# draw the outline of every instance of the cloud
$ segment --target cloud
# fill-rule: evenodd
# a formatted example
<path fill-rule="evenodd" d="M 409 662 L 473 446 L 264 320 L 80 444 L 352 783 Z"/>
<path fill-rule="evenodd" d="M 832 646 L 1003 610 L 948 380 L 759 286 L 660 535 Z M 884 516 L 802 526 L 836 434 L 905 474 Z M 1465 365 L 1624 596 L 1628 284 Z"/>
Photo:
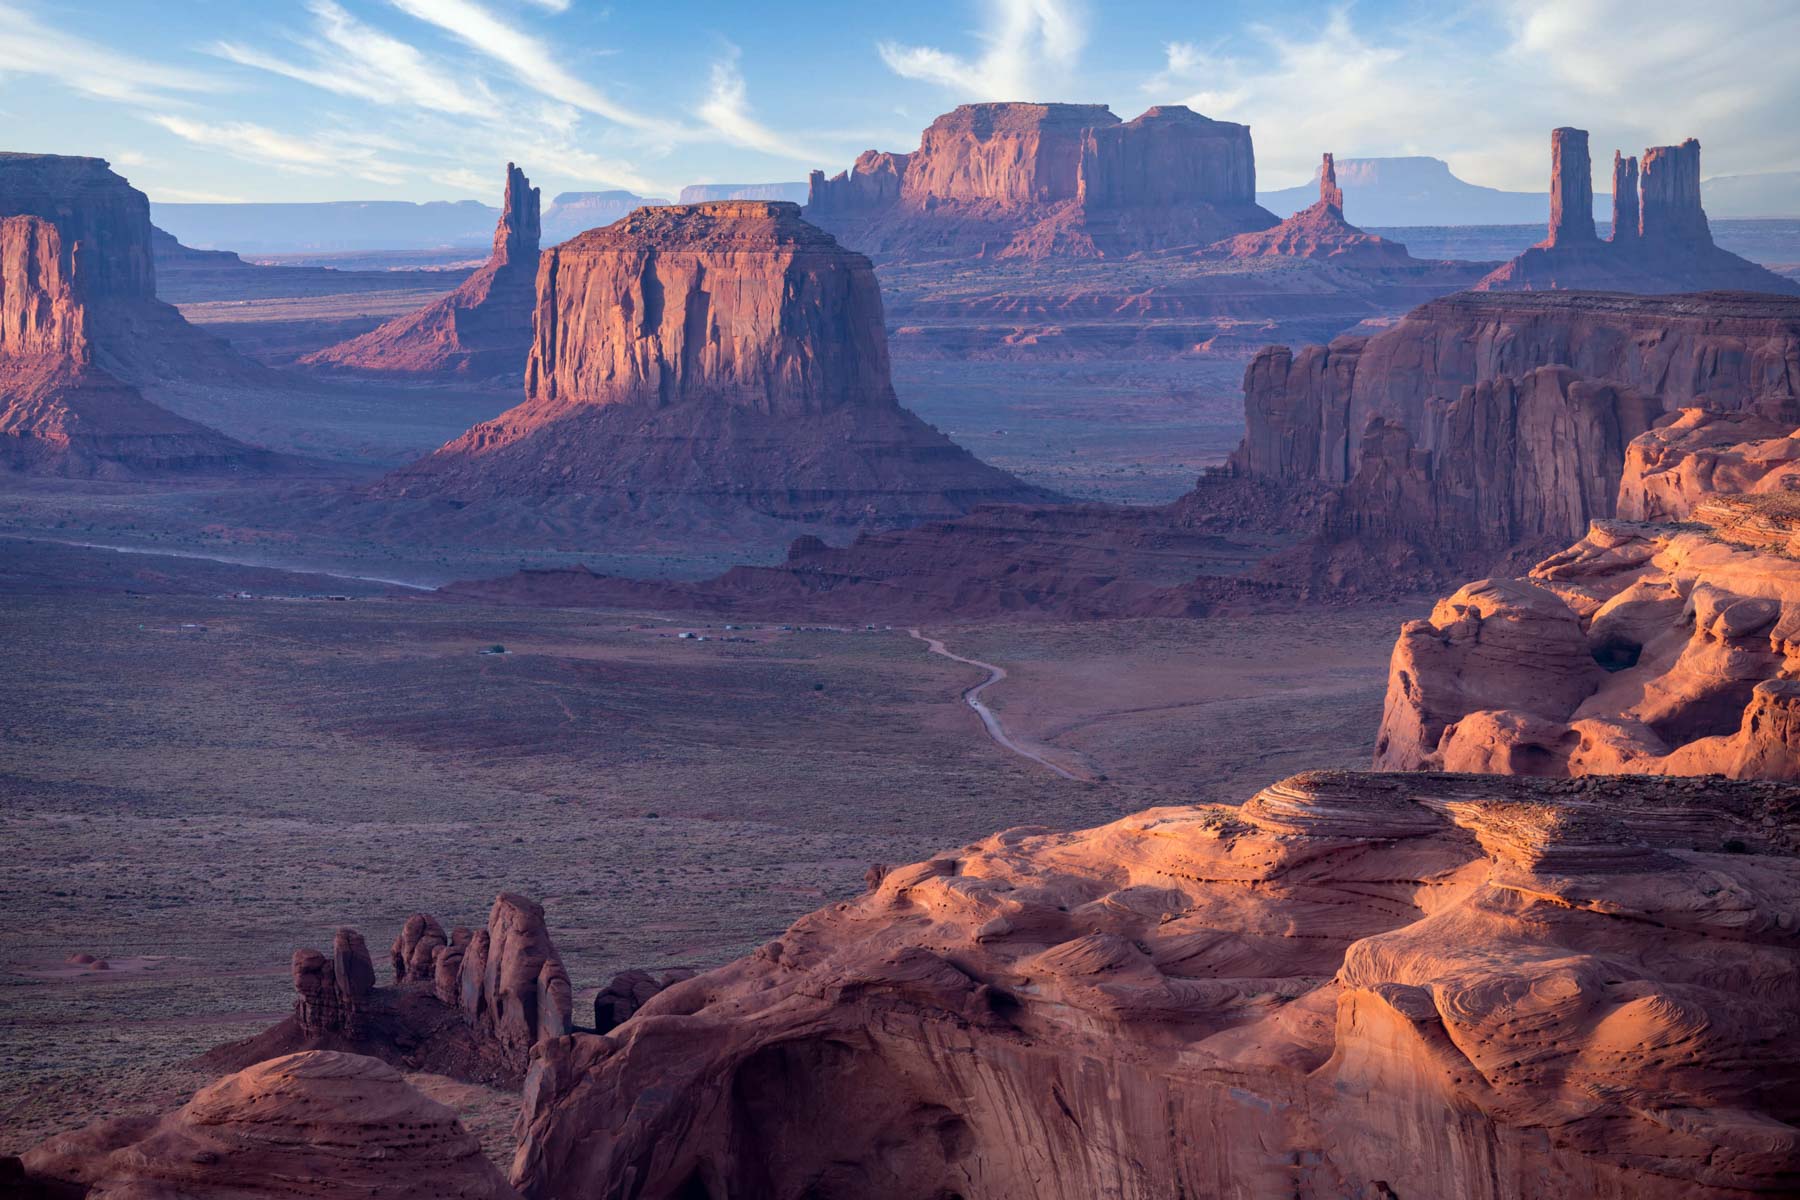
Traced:
<path fill-rule="evenodd" d="M 1260 183 L 1273 188 L 1311 178 L 1321 150 L 1356 157 L 1426 154 L 1446 159 L 1463 178 L 1492 186 L 1538 191 L 1547 185 L 1549 129 L 1568 124 L 1591 129 L 1603 190 L 1610 184 L 1610 149 L 1632 150 L 1697 134 L 1707 143 L 1707 174 L 1798 166 L 1791 114 L 1800 108 L 1800 7 L 1787 0 L 1741 0 L 1745 19 L 1725 22 L 1683 0 L 1503 0 L 1496 10 L 1446 7 L 1433 22 L 1396 19 L 1385 26 L 1353 19 L 1349 5 L 1333 10 L 1315 32 L 1250 24 L 1232 41 L 1175 41 L 1165 47 L 1165 65 L 1143 85 L 1156 103 L 1178 99 L 1206 115 L 1250 123 L 1255 129 Z"/>
<path fill-rule="evenodd" d="M 988 47 L 978 58 L 968 59 L 934 47 L 881 42 L 876 49 L 890 70 L 904 78 L 933 83 L 969 100 L 1052 100 L 1068 84 L 1086 41 L 1085 17 L 1073 0 L 987 0 L 988 24 L 978 37 Z"/>
<path fill-rule="evenodd" d="M 19 5 L 0 2 L 0 60 L 5 72 L 34 75 L 91 96 L 140 104 L 165 100 L 168 92 L 199 92 L 217 90 L 218 82 L 202 75 L 120 54 L 96 43 L 47 27 Z"/>
<path fill-rule="evenodd" d="M 222 151 L 238 158 L 302 174 L 325 176 L 347 175 L 385 184 L 402 183 L 407 173 L 377 156 L 377 152 L 393 145 L 384 139 L 346 134 L 307 137 L 291 135 L 249 122 L 237 121 L 210 123 L 170 114 L 148 114 L 148 120 L 192 144 Z"/>
<path fill-rule="evenodd" d="M 732 143 L 778 157 L 809 164 L 816 164 L 827 160 L 830 156 L 802 146 L 756 121 L 749 109 L 746 86 L 738 67 L 740 53 L 737 47 L 729 46 L 727 55 L 713 64 L 711 72 L 711 88 L 707 99 L 697 112 L 707 126 Z"/>
<path fill-rule="evenodd" d="M 312 63 L 302 64 L 234 43 L 217 43 L 214 52 L 237 63 L 279 74 L 340 95 L 386 104 L 398 102 L 452 114 L 476 115 L 492 109 L 494 100 L 480 80 L 461 80 L 437 68 L 415 47 L 360 22 L 332 0 L 314 0 L 308 6 L 317 19 L 321 40 L 303 40 L 300 44 L 312 54 Z"/>
<path fill-rule="evenodd" d="M 546 96 L 640 132 L 669 135 L 679 132 L 672 123 L 636 111 L 618 102 L 566 70 L 542 41 L 505 22 L 472 0 L 389 0 L 395 7 L 422 21 L 437 26 L 479 52 L 506 66 L 520 82 Z"/>

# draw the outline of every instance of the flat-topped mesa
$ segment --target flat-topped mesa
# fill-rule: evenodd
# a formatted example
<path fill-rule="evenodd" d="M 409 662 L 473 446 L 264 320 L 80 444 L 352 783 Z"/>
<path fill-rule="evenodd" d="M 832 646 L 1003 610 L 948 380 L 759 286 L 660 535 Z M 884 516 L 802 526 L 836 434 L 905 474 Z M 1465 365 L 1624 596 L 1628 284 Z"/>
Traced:
<path fill-rule="evenodd" d="M 868 258 L 846 250 L 787 202 L 726 201 L 641 209 L 606 228 L 589 231 L 543 253 L 538 273 L 535 332 L 525 371 L 526 401 L 390 478 L 385 487 L 400 494 L 537 499 L 573 494 L 633 511 L 674 504 L 707 506 L 707 521 L 732 513 L 801 520 L 898 521 L 958 513 L 981 501 L 1042 499 L 1046 494 L 976 460 L 899 405 L 891 384 L 880 288 Z"/>
<path fill-rule="evenodd" d="M 1698 139 L 1688 138 L 1678 146 L 1658 146 L 1647 149 L 1642 160 L 1641 205 L 1641 236 L 1647 242 L 1695 242 L 1712 245 L 1710 227 L 1701 204 L 1701 147 Z"/>
<path fill-rule="evenodd" d="M 901 205 L 917 209 L 943 201 L 982 202 L 1008 208 L 1037 205 L 1075 198 L 1081 189 L 1083 156 L 1090 130 L 1122 123 L 1105 105 L 985 103 L 964 105 L 936 119 L 923 133 L 919 150 L 912 154 L 900 186 Z"/>
<path fill-rule="evenodd" d="M 1615 149 L 1613 177 L 1613 219 L 1611 241 L 1615 244 L 1633 243 L 1640 235 L 1639 170 L 1637 156 L 1625 156 Z"/>
<path fill-rule="evenodd" d="M 1334 154 L 1327 152 L 1323 154 L 1320 176 L 1320 201 L 1341 211 L 1344 203 L 1344 194 L 1338 183 L 1335 166 Z"/>
<path fill-rule="evenodd" d="M 1545 245 L 1554 247 L 1572 243 L 1589 243 L 1597 240 L 1593 211 L 1592 181 L 1588 131 L 1569 127 L 1560 127 L 1552 131 L 1552 162 L 1549 230 Z"/>
<path fill-rule="evenodd" d="M 301 360 L 306 365 L 331 370 L 422 377 L 455 376 L 479 381 L 492 380 L 515 385 L 522 371 L 531 341 L 537 262 L 541 237 L 541 196 L 522 171 L 509 162 L 502 211 L 496 227 L 491 258 L 450 295 L 355 338 L 312 353 Z"/>
<path fill-rule="evenodd" d="M 1254 153 L 1249 126 L 1210 119 L 1180 105 L 1152 107 L 1130 122 L 1099 123 L 1087 131 L 1082 145 L 1077 195 L 1089 209 L 1202 205 L 1255 206 Z"/>
<path fill-rule="evenodd" d="M 112 171 L 104 158 L 0 152 L 0 216 L 37 216 L 58 227 L 72 253 L 78 245 L 84 262 L 80 284 L 84 301 L 91 303 L 109 299 L 155 300 L 155 281 L 148 198 Z"/>

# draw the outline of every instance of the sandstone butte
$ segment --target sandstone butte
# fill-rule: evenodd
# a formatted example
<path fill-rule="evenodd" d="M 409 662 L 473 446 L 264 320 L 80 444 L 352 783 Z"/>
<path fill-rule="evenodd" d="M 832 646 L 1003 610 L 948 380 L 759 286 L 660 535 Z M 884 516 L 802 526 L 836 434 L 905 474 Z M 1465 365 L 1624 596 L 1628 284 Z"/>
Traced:
<path fill-rule="evenodd" d="M 527 1198 L 962 1197 L 971 1200 L 1410 1197 L 1707 1200 L 1791 1191 L 1800 1178 L 1800 976 L 1794 943 L 1796 790 L 1777 784 L 1636 779 L 1576 781 L 1323 772 L 1293 777 L 1236 806 L 1165 806 L 1079 833 L 1017 828 L 914 865 L 874 873 L 869 894 L 816 911 L 747 958 L 662 991 L 613 1032 L 547 1039 L 533 1052 L 511 1181 Z"/>
<path fill-rule="evenodd" d="M 1584 289 L 1652 293 L 1740 290 L 1800 295 L 1800 284 L 1716 246 L 1701 201 L 1700 143 L 1692 137 L 1679 145 L 1650 147 L 1640 159 L 1615 152 L 1613 177 L 1614 217 L 1610 240 L 1599 240 L 1594 220 L 1589 134 L 1586 130 L 1564 127 L 1552 131 L 1551 214 L 1547 239 L 1494 270 L 1477 285 L 1477 290 L 1524 291 Z"/>
<path fill-rule="evenodd" d="M 525 373 L 525 402 L 387 478 L 387 494 L 462 499 L 588 497 L 629 509 L 690 505 L 805 520 L 899 522 L 959 513 L 982 501 L 1044 499 L 1048 494 L 978 460 L 899 405 L 891 384 L 879 286 L 869 262 L 805 221 L 793 203 L 735 201 L 641 209 L 611 226 L 587 232 L 543 253 L 538 270 L 535 334 Z"/>
<path fill-rule="evenodd" d="M 173 1114 L 112 1119 L 47 1141 L 25 1155 L 21 1195 L 86 1196 L 91 1200 L 243 1200 L 250 1197 L 310 1197 L 379 1196 L 402 1200 L 514 1200 L 516 1195 L 451 1109 L 419 1093 L 392 1067 L 371 1057 L 317 1050 L 268 1059 L 214 1082 Z"/>
<path fill-rule="evenodd" d="M 1125 123 L 1103 105 L 990 103 L 965 105 L 933 121 L 912 153 L 865 152 L 850 170 L 828 179 L 821 170 L 812 172 L 806 217 L 879 259 L 1109 257 L 1179 246 L 1199 247 L 1238 233 L 1269 228 L 1278 220 L 1255 203 L 1255 162 L 1249 126 L 1208 119 L 1182 106 L 1156 106 Z"/>
<path fill-rule="evenodd" d="M 99 159 L 0 153 L 0 466 L 37 473 L 113 477 L 172 470 L 241 470 L 271 467 L 275 458 L 150 403 L 135 386 L 177 377 L 250 381 L 262 379 L 262 370 L 235 355 L 226 345 L 190 327 L 173 308 L 156 300 L 147 199 Z"/>
<path fill-rule="evenodd" d="M 1343 215 L 1343 191 L 1338 185 L 1333 154 L 1323 155 L 1320 177 L 1320 200 L 1269 229 L 1236 235 L 1208 247 L 1208 256 L 1233 259 L 1246 259 L 1287 257 L 1325 260 L 1341 266 L 1376 269 L 1418 266 L 1403 244 L 1382 239 L 1350 224 Z"/>
<path fill-rule="evenodd" d="M 1616 506 L 1624 520 L 1596 521 L 1577 544 L 1540 562 L 1525 579 L 1488 579 L 1469 584 L 1403 629 L 1393 655 L 1376 760 L 1377 766 L 1560 776 L 1629 772 L 1800 780 L 1800 454 L 1800 406 L 1786 405 L 1776 417 L 1692 409 L 1634 440 Z"/>
<path fill-rule="evenodd" d="M 540 195 L 521 170 L 509 162 L 503 204 L 489 260 L 448 296 L 358 337 L 312 353 L 301 360 L 305 365 L 370 373 L 426 377 L 447 377 L 518 384 L 531 346 L 540 232 Z"/>

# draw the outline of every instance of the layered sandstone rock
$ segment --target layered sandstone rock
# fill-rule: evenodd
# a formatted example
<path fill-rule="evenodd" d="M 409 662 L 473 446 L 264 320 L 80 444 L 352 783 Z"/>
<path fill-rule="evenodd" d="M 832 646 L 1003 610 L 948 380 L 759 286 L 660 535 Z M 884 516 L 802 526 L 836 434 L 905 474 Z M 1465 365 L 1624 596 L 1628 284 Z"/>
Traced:
<path fill-rule="evenodd" d="M 959 512 L 980 501 L 1039 499 L 1044 493 L 978 461 L 900 406 L 891 387 L 879 287 L 869 263 L 802 219 L 792 204 L 741 201 L 645 209 L 605 229 L 591 231 L 545 253 L 539 270 L 536 334 L 526 372 L 526 402 L 389 478 L 390 494 L 463 499 L 585 497 L 615 504 L 621 512 L 653 506 L 688 505 L 801 520 L 904 521 Z"/>
<path fill-rule="evenodd" d="M 434 917 L 424 913 L 415 913 L 406 921 L 391 948 L 390 955 L 395 983 L 432 981 L 436 979 L 436 952 L 449 943 L 442 927 Z"/>
<path fill-rule="evenodd" d="M 504 1200 L 516 1196 L 451 1109 L 418 1093 L 394 1068 L 374 1058 L 324 1051 L 293 1054 L 259 1063 L 211 1084 L 177 1111 L 162 1117 L 119 1118 L 46 1141 L 23 1157 L 29 1180 L 46 1189 L 59 1185 L 97 1200 L 251 1200 L 255 1198 L 375 1195 L 403 1200 Z"/>
<path fill-rule="evenodd" d="M 134 253 L 129 217 L 137 210 L 119 197 L 143 199 L 97 161 L 51 159 L 41 178 L 26 172 L 20 158 L 49 156 L 0 156 L 0 205 L 37 207 L 62 214 L 62 221 L 39 215 L 0 215 L 0 467 L 46 474 L 113 477 L 174 470 L 258 468 L 269 464 L 270 457 L 153 404 L 102 363 L 132 345 L 120 336 L 121 313 L 162 308 L 141 291 L 151 280 L 146 236 L 143 256 Z M 20 188 L 21 178 L 44 186 L 44 196 Z M 55 188 L 66 188 L 62 210 L 50 198 Z"/>
<path fill-rule="evenodd" d="M 1174 246 L 1196 246 L 1277 222 L 1256 204 L 1254 154 L 1248 126 L 1209 119 L 1182 106 L 1157 106 L 1124 123 L 1103 105 L 989 103 L 962 106 L 932 123 L 912 154 L 864 153 L 851 170 L 829 179 L 813 172 L 807 216 L 874 257 L 899 259 L 1113 257 Z"/>
<path fill-rule="evenodd" d="M 368 373 L 426 377 L 449 377 L 517 383 L 531 346 L 540 231 L 540 196 L 521 170 L 509 162 L 502 210 L 488 262 L 447 297 L 351 340 L 310 354 L 300 361 L 312 366 Z"/>
<path fill-rule="evenodd" d="M 1409 254 L 1404 245 L 1369 234 L 1347 222 L 1343 214 L 1343 193 L 1338 184 L 1332 154 L 1325 154 L 1321 170 L 1319 201 L 1271 228 L 1226 239 L 1208 248 L 1209 256 L 1231 259 L 1298 258 L 1325 260 L 1339 265 L 1367 269 L 1416 267 L 1422 265 Z"/>
<path fill-rule="evenodd" d="M 636 1014 L 651 998 L 670 987 L 693 977 L 695 972 L 682 968 L 659 973 L 637 970 L 618 973 L 594 998 L 594 1031 L 601 1034 L 608 1033 Z"/>
<path fill-rule="evenodd" d="M 1615 385 L 1659 400 L 1666 409 L 1695 405 L 1733 411 L 1800 398 L 1800 299 L 1757 295 L 1631 296 L 1549 293 L 1525 294 L 1463 293 L 1428 302 L 1373 338 L 1340 338 L 1327 346 L 1266 348 L 1253 359 L 1245 373 L 1246 441 L 1233 459 L 1246 474 L 1283 481 L 1342 483 L 1353 477 L 1360 463 L 1360 437 L 1376 416 L 1402 426 L 1427 450 L 1437 450 L 1430 413 L 1434 400 L 1456 398 L 1465 387 L 1504 377 L 1519 378 L 1543 366 L 1566 366 L 1584 380 Z"/>
<path fill-rule="evenodd" d="M 1378 766 L 1549 775 L 1631 772 L 1800 780 L 1800 708 L 1800 558 L 1800 499 L 1784 493 L 1702 502 L 1680 526 L 1598 521 L 1580 543 L 1534 567 L 1529 580 L 1476 582 L 1439 604 L 1429 619 L 1406 624 L 1394 652 L 1376 759 Z"/>
<path fill-rule="evenodd" d="M 1700 144 L 1691 138 L 1680 145 L 1653 147 L 1644 152 L 1641 177 L 1637 160 L 1614 155 L 1614 229 L 1610 242 L 1599 241 L 1592 215 L 1593 201 L 1587 131 L 1564 127 L 1552 131 L 1551 219 L 1547 239 L 1489 274 L 1477 286 L 1479 290 L 1528 291 L 1581 289 L 1652 293 L 1740 290 L 1800 295 L 1800 284 L 1714 245 L 1700 198 Z"/>
<path fill-rule="evenodd" d="M 352 929 L 337 930 L 331 956 L 309 949 L 295 950 L 291 964 L 295 991 L 294 1020 L 306 1036 L 343 1035 L 352 1039 L 370 1032 L 372 994 L 375 982 L 373 966 L 363 937 Z"/>
<path fill-rule="evenodd" d="M 1260 1198 L 1596 1196 L 1707 1200 L 1790 1189 L 1800 1175 L 1800 965 L 1793 942 L 1795 791 L 1770 785 L 1627 780 L 1561 783 L 1495 778 L 1312 773 L 1267 789 L 1242 806 L 1170 806 L 1075 834 L 1023 827 L 885 874 L 871 893 L 815 912 L 752 956 L 661 992 L 616 1032 L 546 1041 L 533 1057 L 512 1180 L 527 1197 L 964 1197 L 968 1200 L 1071 1200 L 1226 1195 Z"/>
<path fill-rule="evenodd" d="M 1771 416 L 1757 410 L 1729 413 L 1701 408 L 1683 409 L 1676 417 L 1639 437 L 1629 447 L 1618 497 L 1618 516 L 1635 521 L 1669 522 L 1686 520 L 1700 504 L 1722 494 L 1760 495 L 1800 490 L 1800 405 L 1778 405 Z"/>

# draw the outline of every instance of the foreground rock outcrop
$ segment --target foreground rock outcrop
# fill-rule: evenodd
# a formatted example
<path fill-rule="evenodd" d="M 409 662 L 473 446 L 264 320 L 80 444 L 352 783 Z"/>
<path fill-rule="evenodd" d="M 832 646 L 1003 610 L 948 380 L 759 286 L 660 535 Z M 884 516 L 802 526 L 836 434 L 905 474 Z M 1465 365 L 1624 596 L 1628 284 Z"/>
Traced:
<path fill-rule="evenodd" d="M 1594 220 L 1588 131 L 1564 127 L 1552 131 L 1551 217 L 1547 239 L 1489 274 L 1477 286 L 1478 290 L 1526 291 L 1579 289 L 1653 293 L 1741 290 L 1800 295 L 1800 284 L 1716 246 L 1701 201 L 1700 143 L 1691 138 L 1677 146 L 1649 147 L 1641 161 L 1614 153 L 1614 227 L 1609 241 L 1599 240 Z"/>
<path fill-rule="evenodd" d="M 958 513 L 982 501 L 1044 499 L 1045 493 L 977 460 L 899 405 L 890 382 L 879 286 L 868 262 L 804 221 L 792 204 L 741 201 L 644 209 L 607 228 L 590 231 L 543 254 L 538 276 L 536 332 L 525 377 L 526 402 L 390 477 L 384 488 L 390 495 L 455 499 L 585 497 L 612 504 L 619 513 L 706 509 L 794 520 L 901 522 Z"/>
<path fill-rule="evenodd" d="M 1023 827 L 884 875 L 869 895 L 815 912 L 750 957 L 662 992 L 613 1033 L 549 1040 L 534 1055 L 512 1180 L 527 1197 L 964 1197 L 968 1200 L 1073 1200 L 1225 1195 L 1253 1198 L 1566 1196 L 1702 1200 L 1791 1191 L 1800 1180 L 1800 951 L 1794 942 L 1796 791 L 1779 785 L 1634 779 L 1572 782 L 1314 772 L 1266 789 L 1242 806 L 1168 806 L 1075 834 Z"/>
<path fill-rule="evenodd" d="M 1254 152 L 1248 126 L 1209 119 L 1182 106 L 1156 106 L 1124 123 L 1104 105 L 988 103 L 964 105 L 932 122 L 911 154 L 868 151 L 849 171 L 828 179 L 821 170 L 812 173 L 806 216 L 859 250 L 881 259 L 1114 257 L 1174 246 L 1196 246 L 1276 224 L 1276 218 L 1256 204 Z"/>
<path fill-rule="evenodd" d="M 46 155 L 0 154 L 0 466 L 42 474 L 113 477 L 172 471 L 265 469 L 275 462 L 270 456 L 149 402 L 135 386 L 189 373 L 200 379 L 254 379 L 261 371 L 233 355 L 227 346 L 188 326 L 174 309 L 156 300 L 147 199 L 99 160 Z"/>
<path fill-rule="evenodd" d="M 43 1195 L 89 1196 L 96 1200 L 247 1200 L 251 1198 L 377 1196 L 406 1200 L 507 1200 L 516 1196 L 451 1109 L 414 1090 L 393 1067 L 369 1057 L 326 1051 L 294 1054 L 258 1063 L 209 1085 L 179 1110 L 162 1117 L 122 1117 L 48 1140 L 22 1157 L 27 1176 L 20 1186 L 36 1186 Z"/>
<path fill-rule="evenodd" d="M 411 314 L 396 319 L 358 337 L 310 354 L 300 361 L 310 366 L 377 374 L 516 383 L 521 376 L 531 345 L 540 232 L 540 195 L 520 169 L 509 162 L 502 211 L 494 234 L 493 252 L 486 264 L 447 296 Z"/>

